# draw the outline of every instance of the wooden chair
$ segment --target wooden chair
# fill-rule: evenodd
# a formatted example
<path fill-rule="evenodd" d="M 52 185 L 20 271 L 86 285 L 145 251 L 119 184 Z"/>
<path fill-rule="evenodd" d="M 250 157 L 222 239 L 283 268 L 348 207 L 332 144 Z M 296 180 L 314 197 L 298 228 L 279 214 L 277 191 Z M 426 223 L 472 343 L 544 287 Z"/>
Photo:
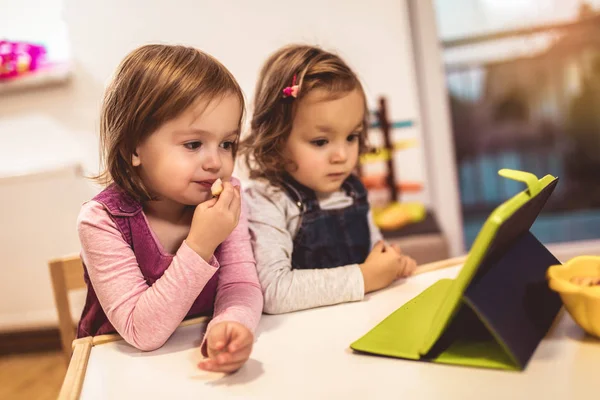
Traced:
<path fill-rule="evenodd" d="M 48 264 L 51 278 L 55 302 L 57 310 L 59 322 L 59 328 L 62 346 L 66 361 L 69 362 L 72 352 L 72 343 L 76 338 L 76 326 L 71 315 L 71 309 L 68 295 L 69 291 L 87 287 L 84 280 L 84 270 L 83 265 L 79 256 L 71 256 L 58 259 L 50 260 Z"/>

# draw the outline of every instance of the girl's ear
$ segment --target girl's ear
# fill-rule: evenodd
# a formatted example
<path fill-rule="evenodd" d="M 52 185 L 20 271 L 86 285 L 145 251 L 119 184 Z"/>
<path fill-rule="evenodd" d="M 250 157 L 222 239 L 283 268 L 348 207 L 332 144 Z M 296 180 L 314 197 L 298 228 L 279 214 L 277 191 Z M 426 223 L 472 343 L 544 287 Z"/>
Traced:
<path fill-rule="evenodd" d="M 136 150 L 132 155 L 132 161 L 131 161 L 133 166 L 136 167 L 140 166 L 141 165 L 141 161 L 139 156 L 138 155 L 137 148 Z"/>

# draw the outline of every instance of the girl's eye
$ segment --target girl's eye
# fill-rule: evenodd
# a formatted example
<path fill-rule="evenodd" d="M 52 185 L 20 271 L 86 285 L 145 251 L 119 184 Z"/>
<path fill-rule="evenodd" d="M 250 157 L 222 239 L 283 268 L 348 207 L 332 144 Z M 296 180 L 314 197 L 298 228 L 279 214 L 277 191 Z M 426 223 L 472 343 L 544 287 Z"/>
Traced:
<path fill-rule="evenodd" d="M 192 141 L 194 142 L 189 142 L 184 144 L 184 147 L 189 150 L 193 150 L 197 149 L 201 146 L 201 142 L 197 141 Z"/>
<path fill-rule="evenodd" d="M 358 140 L 360 136 L 359 133 L 354 133 L 350 135 L 349 135 L 347 139 L 348 142 L 353 142 Z"/>
<path fill-rule="evenodd" d="M 311 144 L 318 147 L 322 147 L 328 143 L 328 141 L 324 139 L 319 139 L 311 141 Z"/>
<path fill-rule="evenodd" d="M 231 141 L 226 141 L 221 144 L 221 147 L 226 150 L 232 150 L 234 148 L 235 142 Z"/>

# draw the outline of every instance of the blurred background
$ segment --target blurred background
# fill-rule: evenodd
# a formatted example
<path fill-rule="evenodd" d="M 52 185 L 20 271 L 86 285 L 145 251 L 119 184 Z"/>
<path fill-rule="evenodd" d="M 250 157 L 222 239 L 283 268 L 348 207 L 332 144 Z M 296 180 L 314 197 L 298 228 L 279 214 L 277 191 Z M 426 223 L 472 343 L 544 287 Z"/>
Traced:
<path fill-rule="evenodd" d="M 215 56 L 231 70 L 245 91 L 251 113 L 254 85 L 261 64 L 272 51 L 291 42 L 316 44 L 341 55 L 358 73 L 365 87 L 373 114 L 372 145 L 383 149 L 385 132 L 381 129 L 381 98 L 385 98 L 388 135 L 393 143 L 406 143 L 390 157 L 399 190 L 396 201 L 421 203 L 427 211 L 427 220 L 388 234 L 399 236 L 407 249 L 428 250 L 438 259 L 466 253 L 486 217 L 500 203 L 524 188 L 522 184 L 497 177 L 498 168 L 513 168 L 560 177 L 558 188 L 532 230 L 562 260 L 581 254 L 600 254 L 600 112 L 600 0 L 308 0 L 301 2 L 260 0 L 223 2 L 182 0 L 161 1 L 0 0 L 0 255 L 0 274 L 0 398 L 56 398 L 66 366 L 59 350 L 58 320 L 47 261 L 80 251 L 75 225 L 80 206 L 102 189 L 85 177 L 99 171 L 98 144 L 99 109 L 103 91 L 117 65 L 128 52 L 143 44 L 157 42 L 195 46 Z M 74 319 L 79 317 L 85 292 L 70 293 Z M 389 171 L 389 165 L 376 160 L 365 172 Z M 246 171 L 239 167 L 235 173 L 244 180 Z M 27 374 L 38 376 L 33 385 Z M 9 379 L 3 368 L 13 371 Z"/>
<path fill-rule="evenodd" d="M 565 242 L 598 238 L 600 234 L 600 119 L 598 112 L 600 97 L 600 14 L 597 10 L 600 1 L 557 0 L 518 1 L 469 0 L 452 2 L 437 0 L 435 4 L 452 118 L 452 127 L 466 245 L 472 244 L 482 222 L 491 210 L 517 189 L 518 183 L 497 177 L 496 171 L 502 167 L 521 169 L 540 175 L 548 173 L 560 177 L 560 185 L 533 230 L 543 242 Z"/>

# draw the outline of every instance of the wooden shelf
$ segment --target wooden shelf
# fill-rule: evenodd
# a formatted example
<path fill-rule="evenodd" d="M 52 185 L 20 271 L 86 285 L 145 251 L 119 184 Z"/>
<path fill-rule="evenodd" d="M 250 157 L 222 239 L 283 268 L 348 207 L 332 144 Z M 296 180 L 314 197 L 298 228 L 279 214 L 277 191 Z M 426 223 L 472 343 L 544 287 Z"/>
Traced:
<path fill-rule="evenodd" d="M 0 80 L 0 95 L 11 92 L 16 92 L 33 89 L 40 87 L 50 86 L 64 84 L 68 81 L 71 75 L 71 69 L 66 65 L 58 65 L 50 68 L 30 73 L 21 77 L 12 79 L 5 81 Z"/>

